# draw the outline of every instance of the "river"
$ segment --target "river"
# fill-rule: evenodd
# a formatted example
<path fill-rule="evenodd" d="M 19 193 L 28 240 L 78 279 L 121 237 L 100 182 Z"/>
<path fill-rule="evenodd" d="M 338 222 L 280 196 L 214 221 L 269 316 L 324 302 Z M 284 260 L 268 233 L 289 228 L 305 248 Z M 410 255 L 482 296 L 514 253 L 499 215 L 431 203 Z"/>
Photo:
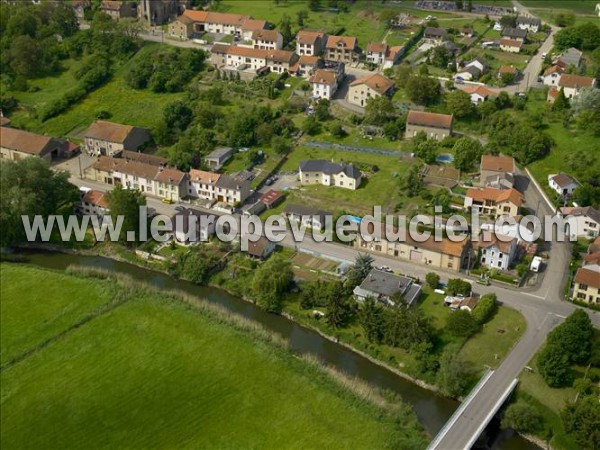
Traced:
<path fill-rule="evenodd" d="M 435 436 L 457 407 L 458 403 L 419 386 L 370 361 L 354 352 L 323 337 L 316 332 L 301 326 L 285 317 L 269 314 L 250 303 L 217 288 L 198 286 L 192 283 L 175 279 L 165 274 L 141 268 L 134 265 L 102 257 L 39 252 L 26 254 L 27 262 L 39 266 L 52 269 L 64 270 L 70 265 L 77 265 L 97 267 L 125 274 L 163 289 L 177 289 L 208 300 L 259 323 L 267 329 L 275 332 L 287 339 L 293 351 L 302 354 L 310 353 L 316 356 L 323 362 L 349 375 L 358 377 L 375 386 L 393 391 L 413 407 L 421 423 L 430 435 Z M 502 430 L 496 435 L 491 450 L 532 450 L 540 449 L 510 430 Z"/>

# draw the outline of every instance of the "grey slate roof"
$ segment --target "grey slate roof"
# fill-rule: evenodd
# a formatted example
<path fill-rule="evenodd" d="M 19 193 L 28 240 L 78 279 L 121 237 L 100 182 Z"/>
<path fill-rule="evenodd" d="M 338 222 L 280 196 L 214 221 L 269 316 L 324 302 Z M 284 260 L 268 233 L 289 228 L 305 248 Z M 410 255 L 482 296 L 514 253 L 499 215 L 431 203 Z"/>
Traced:
<path fill-rule="evenodd" d="M 300 170 L 304 172 L 320 172 L 331 175 L 332 174 L 337 174 L 342 172 L 350 178 L 357 179 L 361 177 L 361 171 L 352 164 L 339 164 L 325 160 L 307 160 L 300 162 Z"/>
<path fill-rule="evenodd" d="M 226 158 L 233 154 L 233 149 L 229 147 L 218 147 L 213 151 L 209 154 L 207 155 L 205 159 L 212 159 L 221 160 L 222 158 Z"/>
<path fill-rule="evenodd" d="M 424 31 L 424 35 L 427 36 L 431 36 L 446 37 L 447 35 L 447 30 L 443 28 L 430 27 L 426 27 Z"/>
<path fill-rule="evenodd" d="M 582 55 L 582 52 L 574 48 L 569 48 L 558 58 L 567 65 L 572 65 L 576 67 L 579 67 Z"/>
<path fill-rule="evenodd" d="M 501 36 L 513 39 L 516 38 L 520 38 L 525 39 L 527 35 L 527 30 L 520 29 L 516 28 L 504 28 L 502 31 Z"/>
<path fill-rule="evenodd" d="M 516 21 L 517 25 L 521 24 L 528 25 L 534 25 L 541 26 L 541 20 L 537 18 L 519 16 Z"/>
<path fill-rule="evenodd" d="M 421 290 L 421 286 L 413 283 L 410 278 L 383 271 L 376 269 L 372 269 L 359 287 L 359 292 L 364 294 L 373 293 L 380 296 L 387 297 L 391 297 L 398 293 L 402 293 L 406 304 L 410 306 L 417 300 Z"/>

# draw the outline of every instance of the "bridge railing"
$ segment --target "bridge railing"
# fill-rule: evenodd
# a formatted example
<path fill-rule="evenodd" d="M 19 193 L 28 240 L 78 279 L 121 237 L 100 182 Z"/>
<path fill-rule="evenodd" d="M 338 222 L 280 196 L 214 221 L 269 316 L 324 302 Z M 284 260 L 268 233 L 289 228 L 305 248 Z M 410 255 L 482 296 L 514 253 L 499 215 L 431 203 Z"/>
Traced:
<path fill-rule="evenodd" d="M 478 383 L 471 391 L 469 394 L 459 406 L 455 412 L 438 433 L 434 439 L 427 448 L 427 450 L 435 450 L 448 431 L 454 424 L 464 411 L 470 402 L 483 387 L 492 375 L 494 371 L 492 369 L 488 368 Z"/>

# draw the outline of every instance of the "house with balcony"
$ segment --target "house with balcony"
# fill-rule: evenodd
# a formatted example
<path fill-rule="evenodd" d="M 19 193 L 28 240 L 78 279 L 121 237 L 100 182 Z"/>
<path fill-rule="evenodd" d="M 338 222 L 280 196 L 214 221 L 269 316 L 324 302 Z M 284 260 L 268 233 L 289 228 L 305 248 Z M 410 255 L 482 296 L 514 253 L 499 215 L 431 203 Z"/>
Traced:
<path fill-rule="evenodd" d="M 464 209 L 470 209 L 477 212 L 482 215 L 493 216 L 509 216 L 513 217 L 518 215 L 519 209 L 523 203 L 523 197 L 521 193 L 515 189 L 502 189 L 487 187 L 483 188 L 469 188 L 465 196 L 464 205 Z"/>

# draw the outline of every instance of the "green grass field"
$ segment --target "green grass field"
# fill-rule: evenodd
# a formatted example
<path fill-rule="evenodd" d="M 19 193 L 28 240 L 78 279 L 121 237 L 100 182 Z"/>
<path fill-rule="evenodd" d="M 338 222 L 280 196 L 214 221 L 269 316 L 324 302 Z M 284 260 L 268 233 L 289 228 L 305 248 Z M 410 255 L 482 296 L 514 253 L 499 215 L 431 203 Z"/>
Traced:
<path fill-rule="evenodd" d="M 536 8 L 554 10 L 565 10 L 577 14 L 594 14 L 594 9 L 597 2 L 593 0 L 524 0 L 519 2 L 528 8 Z"/>
<path fill-rule="evenodd" d="M 96 283 L 92 285 L 87 281 L 48 271 L 41 271 L 28 267 L 2 264 L 0 268 L 1 290 L 0 312 L 2 323 L 0 331 L 0 362 L 3 364 L 40 344 L 55 335 L 61 332 L 83 317 L 110 301 L 114 291 L 108 283 Z"/>
<path fill-rule="evenodd" d="M 155 93 L 149 90 L 136 90 L 128 87 L 123 78 L 124 74 L 139 61 L 145 58 L 161 44 L 146 44 L 133 58 L 117 69 L 111 81 L 88 95 L 80 102 L 58 116 L 42 122 L 28 111 L 35 109 L 40 110 L 47 104 L 59 98 L 74 85 L 74 72 L 80 63 L 68 60 L 64 63 L 66 68 L 59 76 L 39 79 L 30 82 L 40 90 L 32 93 L 11 92 L 24 107 L 11 115 L 14 126 L 49 135 L 78 137 L 97 117 L 99 111 L 107 111 L 112 114 L 111 121 L 151 128 L 155 126 L 161 118 L 165 104 L 184 97 L 184 93 Z"/>
<path fill-rule="evenodd" d="M 300 360 L 287 351 L 228 324 L 225 320 L 175 300 L 160 299 L 156 293 L 140 295 L 134 291 L 125 303 L 65 335 L 49 346 L 1 372 L 1 447 L 6 448 L 236 448 L 351 448 L 425 447 L 424 436 L 414 420 L 395 423 L 380 409 L 345 390 L 318 369 Z M 62 290 L 70 283 L 79 287 L 70 298 L 71 303 L 105 301 L 101 294 L 107 283 L 91 279 L 81 279 L 44 270 L 3 264 L 3 273 L 10 274 L 2 284 L 2 304 L 13 304 L 27 300 L 33 309 L 31 294 L 23 296 L 22 292 Z M 43 322 L 46 316 L 58 316 L 68 303 L 66 297 L 52 312 L 32 317 L 29 321 L 15 313 L 1 316 L 2 329 L 11 328 L 20 331 Z"/>

